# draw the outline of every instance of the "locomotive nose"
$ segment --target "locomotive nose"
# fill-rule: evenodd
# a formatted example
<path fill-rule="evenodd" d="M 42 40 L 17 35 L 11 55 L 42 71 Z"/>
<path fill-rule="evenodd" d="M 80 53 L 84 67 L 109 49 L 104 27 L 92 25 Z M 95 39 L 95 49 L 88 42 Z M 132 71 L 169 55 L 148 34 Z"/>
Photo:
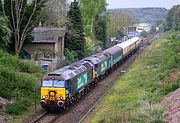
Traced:
<path fill-rule="evenodd" d="M 54 97 L 55 96 L 55 92 L 51 91 L 50 94 L 51 97 Z"/>

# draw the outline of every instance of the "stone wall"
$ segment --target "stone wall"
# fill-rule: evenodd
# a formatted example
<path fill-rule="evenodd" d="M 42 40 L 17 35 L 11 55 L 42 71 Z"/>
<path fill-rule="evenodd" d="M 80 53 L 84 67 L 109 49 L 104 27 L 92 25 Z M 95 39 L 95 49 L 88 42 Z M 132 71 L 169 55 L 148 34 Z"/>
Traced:
<path fill-rule="evenodd" d="M 41 52 L 43 58 L 44 57 L 48 57 L 45 55 L 50 55 L 48 56 L 53 57 L 53 53 L 55 53 L 55 44 L 26 44 L 25 46 L 24 44 L 23 50 L 24 50 L 28 53 L 30 54 L 30 59 L 34 59 L 33 56 L 34 58 L 36 54 L 40 54 Z"/>

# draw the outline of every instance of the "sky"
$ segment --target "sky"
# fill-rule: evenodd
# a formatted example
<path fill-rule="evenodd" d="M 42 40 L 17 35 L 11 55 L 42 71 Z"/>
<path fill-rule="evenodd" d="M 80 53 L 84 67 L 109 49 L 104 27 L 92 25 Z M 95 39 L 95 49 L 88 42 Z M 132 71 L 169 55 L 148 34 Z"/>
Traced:
<path fill-rule="evenodd" d="M 109 4 L 107 7 L 108 9 L 121 8 L 132 8 L 147 7 L 164 7 L 168 9 L 170 9 L 173 5 L 177 5 L 178 3 L 180 6 L 180 0 L 107 0 L 108 5 Z"/>

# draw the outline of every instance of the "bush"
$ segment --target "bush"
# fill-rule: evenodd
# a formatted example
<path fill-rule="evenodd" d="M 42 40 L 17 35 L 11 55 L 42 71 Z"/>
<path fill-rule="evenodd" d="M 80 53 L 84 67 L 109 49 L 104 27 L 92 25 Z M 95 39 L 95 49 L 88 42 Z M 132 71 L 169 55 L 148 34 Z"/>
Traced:
<path fill-rule="evenodd" d="M 20 60 L 17 56 L 13 56 L 9 54 L 5 53 L 4 52 L 0 50 L 0 65 L 2 65 L 10 68 L 20 72 L 33 73 L 41 72 L 40 71 L 40 67 L 34 66 L 36 65 L 29 62 L 20 61 Z"/>
<path fill-rule="evenodd" d="M 180 80 L 179 78 L 176 82 L 172 82 L 169 84 L 163 85 L 163 89 L 162 87 L 161 91 L 163 95 L 167 95 L 169 93 L 174 91 L 179 88 L 180 88 Z"/>
<path fill-rule="evenodd" d="M 23 113 L 23 112 L 27 110 L 27 107 L 20 102 L 15 102 L 17 103 L 8 104 L 5 106 L 6 112 L 12 115 L 19 115 Z"/>
<path fill-rule="evenodd" d="M 142 31 L 141 33 L 141 37 L 142 36 L 146 38 L 148 36 L 148 32 L 144 31 Z"/>
<path fill-rule="evenodd" d="M 65 49 L 65 53 L 66 59 L 64 63 L 64 65 L 67 65 L 74 62 L 76 59 L 78 54 L 76 53 L 78 52 L 72 51 L 68 50 L 70 49 Z"/>
<path fill-rule="evenodd" d="M 0 50 L 0 97 L 2 97 L 10 100 L 12 99 L 17 102 L 11 104 L 7 104 L 5 107 L 7 113 L 14 115 L 19 115 L 21 114 L 28 109 L 29 106 L 32 106 L 34 98 L 34 86 L 39 87 L 37 82 L 38 78 L 37 74 L 38 75 L 41 75 L 40 68 L 41 67 L 37 67 L 33 64 L 29 62 L 25 62 L 20 60 L 17 56 L 13 56 L 9 54 L 4 52 L 5 51 Z M 39 94 L 40 93 L 36 94 L 36 98 L 39 98 Z"/>
<path fill-rule="evenodd" d="M 36 78 L 36 76 L 31 75 L 27 73 L 16 72 L 16 71 L 9 68 L 8 67 L 0 66 L 1 67 L 0 72 L 1 87 L 0 88 L 1 88 L 0 92 L 0 96 L 4 97 L 5 98 L 15 97 L 13 96 L 15 95 L 11 94 L 13 92 L 16 96 L 17 90 L 18 89 L 21 93 L 26 94 L 31 94 L 31 93 L 33 90 L 34 86 L 34 82 L 37 81 Z M 4 93 L 5 92 L 7 93 Z"/>

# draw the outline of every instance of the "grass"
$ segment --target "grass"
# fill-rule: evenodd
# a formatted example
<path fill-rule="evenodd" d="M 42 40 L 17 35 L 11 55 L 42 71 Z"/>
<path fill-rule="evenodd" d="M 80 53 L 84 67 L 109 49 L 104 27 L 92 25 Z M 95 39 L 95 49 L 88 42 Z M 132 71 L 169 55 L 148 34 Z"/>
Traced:
<path fill-rule="evenodd" d="M 91 123 L 118 123 L 122 122 L 127 123 L 125 122 L 138 123 L 164 123 L 163 108 L 159 103 L 163 96 L 164 96 L 170 92 L 175 90 L 180 87 L 180 78 L 173 79 L 173 81 L 169 82 L 164 81 L 169 77 L 171 73 L 175 72 L 180 71 L 180 39 L 175 38 L 177 33 L 173 34 L 169 34 L 165 33 L 167 34 L 162 34 L 160 38 L 153 42 L 152 45 L 145 49 L 145 50 L 135 61 L 126 73 L 122 76 L 118 77 L 116 81 L 114 81 L 114 85 L 109 90 L 105 96 L 99 103 L 91 114 L 86 120 L 86 122 Z"/>

